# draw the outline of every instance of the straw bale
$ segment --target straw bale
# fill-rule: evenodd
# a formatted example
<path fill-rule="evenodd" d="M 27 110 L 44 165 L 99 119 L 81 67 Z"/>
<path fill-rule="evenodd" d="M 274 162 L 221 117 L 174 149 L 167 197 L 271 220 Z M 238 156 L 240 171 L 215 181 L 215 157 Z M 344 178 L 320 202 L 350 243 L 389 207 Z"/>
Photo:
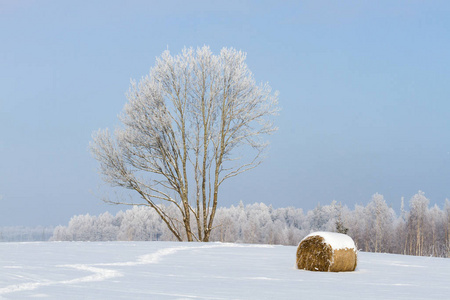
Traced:
<path fill-rule="evenodd" d="M 313 271 L 331 272 L 354 271 L 357 264 L 357 254 L 355 249 L 351 247 L 340 249 L 333 249 L 332 245 L 326 242 L 324 236 L 311 234 L 301 241 L 297 249 L 297 268 Z"/>

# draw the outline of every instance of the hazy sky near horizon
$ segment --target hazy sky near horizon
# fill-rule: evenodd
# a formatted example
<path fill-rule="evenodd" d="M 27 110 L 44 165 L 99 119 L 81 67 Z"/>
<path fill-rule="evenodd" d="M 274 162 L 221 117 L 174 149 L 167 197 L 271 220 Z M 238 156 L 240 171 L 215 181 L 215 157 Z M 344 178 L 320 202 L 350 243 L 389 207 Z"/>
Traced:
<path fill-rule="evenodd" d="M 419 190 L 424 191 L 431 204 L 441 206 L 450 195 L 450 5 L 447 1 L 163 1 L 0 1 L 0 226 L 21 225 L 65 225 L 74 214 L 113 212 L 127 207 L 108 206 L 99 199 L 109 188 L 103 185 L 88 147 L 92 132 L 100 128 L 114 128 L 119 125 L 117 117 L 126 102 L 125 95 L 131 78 L 137 80 L 146 75 L 158 56 L 167 48 L 175 55 L 184 47 L 209 45 L 215 54 L 223 47 L 232 47 L 247 52 L 247 64 L 258 82 L 267 82 L 280 93 L 281 112 L 277 120 L 279 131 L 270 138 L 271 144 L 267 159 L 261 166 L 226 183 L 220 191 L 220 205 L 261 202 L 278 207 L 293 206 L 308 210 L 336 199 L 352 208 L 357 204 L 366 204 L 375 192 L 384 195 L 386 202 L 398 209 L 403 195 L 406 203 Z"/>

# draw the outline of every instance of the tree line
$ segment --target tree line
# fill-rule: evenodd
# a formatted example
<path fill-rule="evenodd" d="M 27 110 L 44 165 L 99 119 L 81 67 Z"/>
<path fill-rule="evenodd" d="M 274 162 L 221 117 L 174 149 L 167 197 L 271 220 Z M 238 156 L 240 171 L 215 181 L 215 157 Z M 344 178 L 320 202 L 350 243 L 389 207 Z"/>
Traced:
<path fill-rule="evenodd" d="M 450 257 L 450 200 L 446 200 L 443 209 L 437 206 L 429 207 L 429 201 L 423 192 L 420 191 L 409 200 L 409 211 L 406 208 L 402 197 L 401 213 L 397 215 L 393 208 L 388 205 L 381 194 L 374 194 L 367 205 L 355 205 L 354 210 L 334 200 L 328 205 L 318 205 L 312 210 L 305 212 L 301 209 L 292 207 L 282 208 L 274 208 L 263 203 L 257 203 L 245 206 L 242 202 L 235 206 L 218 208 L 215 225 L 211 233 L 211 241 L 291 245 L 297 245 L 303 237 L 314 231 L 331 231 L 345 233 L 353 238 L 359 250 L 370 252 L 378 252 L 425 256 Z M 135 206 L 128 210 L 119 212 L 114 216 L 107 212 L 98 216 L 84 215 L 74 216 L 67 226 L 59 226 L 55 228 L 52 241 L 154 241 L 158 240 L 171 241 L 177 240 L 154 210 L 145 206 Z M 168 206 L 164 209 L 175 217 L 177 212 L 176 207 Z M 178 226 L 184 226 L 181 222 Z"/>
<path fill-rule="evenodd" d="M 0 242 L 20 242 L 43 241 L 47 241 L 53 236 L 54 228 L 53 226 L 46 226 L 48 227 L 40 226 L 35 227 L 15 226 L 7 226 L 3 227 L 0 227 Z"/>

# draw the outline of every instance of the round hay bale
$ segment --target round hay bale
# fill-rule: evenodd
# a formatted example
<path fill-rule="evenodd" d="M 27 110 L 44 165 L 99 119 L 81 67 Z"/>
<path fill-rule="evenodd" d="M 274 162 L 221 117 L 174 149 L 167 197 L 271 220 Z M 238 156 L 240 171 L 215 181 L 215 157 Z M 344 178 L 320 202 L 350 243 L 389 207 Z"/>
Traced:
<path fill-rule="evenodd" d="M 357 251 L 353 240 L 348 235 L 330 232 L 314 232 L 305 237 L 300 243 L 297 249 L 296 261 L 298 270 L 299 269 L 314 271 L 331 272 L 354 271 L 357 264 Z"/>

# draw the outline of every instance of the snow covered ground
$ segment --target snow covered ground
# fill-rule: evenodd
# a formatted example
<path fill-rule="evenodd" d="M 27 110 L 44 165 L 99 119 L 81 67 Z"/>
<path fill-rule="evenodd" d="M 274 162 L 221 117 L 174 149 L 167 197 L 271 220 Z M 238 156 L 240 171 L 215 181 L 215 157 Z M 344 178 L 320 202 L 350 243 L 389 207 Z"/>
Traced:
<path fill-rule="evenodd" d="M 347 299 L 450 299 L 450 259 L 406 256 L 386 254 L 359 253 L 357 271 L 344 273 L 322 273 L 299 270 L 295 268 L 296 247 L 280 246 L 209 243 L 133 242 L 36 242 L 32 243 L 0 243 L 0 299 L 24 299 L 33 298 L 70 299 Z"/>

